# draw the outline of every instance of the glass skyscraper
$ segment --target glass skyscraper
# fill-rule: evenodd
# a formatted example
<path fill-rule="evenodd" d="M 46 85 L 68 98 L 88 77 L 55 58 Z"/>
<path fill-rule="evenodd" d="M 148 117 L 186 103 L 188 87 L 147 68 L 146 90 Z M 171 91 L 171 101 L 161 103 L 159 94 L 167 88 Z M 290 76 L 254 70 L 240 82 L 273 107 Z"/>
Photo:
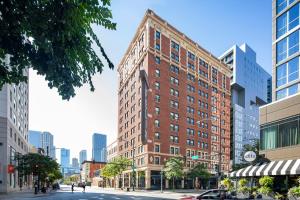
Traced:
<path fill-rule="evenodd" d="M 79 165 L 81 165 L 83 161 L 87 160 L 87 151 L 85 150 L 81 150 L 79 154 Z"/>
<path fill-rule="evenodd" d="M 46 156 L 47 155 L 51 157 L 51 158 L 56 159 L 54 141 L 54 136 L 49 132 L 45 132 L 29 130 L 29 143 L 36 148 L 42 148 L 44 151 Z"/>
<path fill-rule="evenodd" d="M 274 62 L 273 69 L 274 80 L 273 95 L 273 100 L 278 100 L 297 93 L 299 92 L 299 85 L 300 81 L 299 76 L 299 30 L 299 1 L 293 0 L 274 0 L 275 6 L 276 8 L 273 12 L 273 64 Z"/>
<path fill-rule="evenodd" d="M 69 168 L 70 166 L 70 150 L 68 149 L 62 148 L 61 151 L 61 156 L 60 160 L 61 168 L 64 169 Z"/>
<path fill-rule="evenodd" d="M 94 133 L 92 137 L 92 160 L 99 162 L 106 162 L 106 152 L 107 140 L 107 136 L 103 134 L 98 133 Z"/>

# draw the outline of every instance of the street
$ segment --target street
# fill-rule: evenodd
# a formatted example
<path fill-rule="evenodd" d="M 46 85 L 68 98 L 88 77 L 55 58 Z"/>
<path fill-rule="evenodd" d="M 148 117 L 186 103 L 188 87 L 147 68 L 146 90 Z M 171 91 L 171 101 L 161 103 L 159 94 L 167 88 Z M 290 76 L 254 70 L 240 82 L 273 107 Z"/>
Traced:
<path fill-rule="evenodd" d="M 11 195 L 3 196 L 0 195 L 0 200 L 21 200 L 30 199 L 53 200 L 61 200 L 59 199 L 66 200 L 120 200 L 118 199 L 127 200 L 150 200 L 179 199 L 182 197 L 194 195 L 195 194 L 184 193 L 180 193 L 169 191 L 165 191 L 162 193 L 159 191 L 134 191 L 126 192 L 121 190 L 107 189 L 86 187 L 86 193 L 82 192 L 82 188 L 75 187 L 75 191 L 72 193 L 70 186 L 61 186 L 61 189 L 55 192 L 51 192 L 46 194 L 41 194 L 35 195 L 32 193 L 26 194 L 19 193 Z"/>

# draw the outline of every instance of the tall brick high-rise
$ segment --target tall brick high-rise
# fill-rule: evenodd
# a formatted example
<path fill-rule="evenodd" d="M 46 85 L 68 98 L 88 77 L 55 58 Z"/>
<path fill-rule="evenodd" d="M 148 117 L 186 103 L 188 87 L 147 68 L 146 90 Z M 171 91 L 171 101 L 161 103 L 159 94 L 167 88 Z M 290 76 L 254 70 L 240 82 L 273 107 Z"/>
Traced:
<path fill-rule="evenodd" d="M 182 157 L 185 162 L 185 171 L 199 163 L 205 164 L 212 173 L 216 173 L 221 162 L 221 172 L 229 172 L 230 138 L 230 69 L 217 58 L 162 19 L 149 9 L 145 15 L 135 35 L 118 67 L 119 77 L 119 101 L 118 154 L 133 159 L 134 156 L 136 172 L 132 177 L 132 169 L 125 172 L 119 182 L 120 186 L 127 187 L 134 184 L 138 187 L 155 189 L 160 187 L 160 172 L 166 160 L 171 157 Z M 181 188 L 184 184 L 184 180 L 176 180 L 176 186 Z M 163 180 L 164 187 L 171 187 L 171 182 Z M 192 160 L 192 156 L 198 155 L 198 159 Z M 185 180 L 187 185 L 189 180 Z M 132 178 L 136 177 L 134 182 Z"/>

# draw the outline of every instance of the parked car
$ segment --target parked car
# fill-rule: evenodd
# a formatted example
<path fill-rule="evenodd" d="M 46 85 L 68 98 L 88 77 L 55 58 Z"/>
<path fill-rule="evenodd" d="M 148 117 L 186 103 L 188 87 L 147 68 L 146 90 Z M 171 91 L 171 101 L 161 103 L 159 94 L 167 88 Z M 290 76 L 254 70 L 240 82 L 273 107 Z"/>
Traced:
<path fill-rule="evenodd" d="M 180 199 L 183 200 L 194 200 L 211 199 L 222 199 L 226 200 L 228 199 L 232 199 L 236 200 L 237 198 L 236 196 L 228 192 L 227 190 L 223 189 L 212 189 L 214 190 L 209 190 L 200 194 L 199 196 L 193 197 L 185 197 Z"/>

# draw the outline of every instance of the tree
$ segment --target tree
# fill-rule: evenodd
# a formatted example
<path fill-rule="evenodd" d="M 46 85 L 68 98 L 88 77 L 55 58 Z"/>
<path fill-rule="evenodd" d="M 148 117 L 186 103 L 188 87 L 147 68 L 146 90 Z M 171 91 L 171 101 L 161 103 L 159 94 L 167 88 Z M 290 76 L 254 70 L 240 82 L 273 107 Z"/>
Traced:
<path fill-rule="evenodd" d="M 228 191 L 233 191 L 234 189 L 234 185 L 232 181 L 228 178 L 225 178 L 225 179 L 221 181 L 221 184 L 225 186 Z"/>
<path fill-rule="evenodd" d="M 272 189 L 274 181 L 274 178 L 269 176 L 264 176 L 259 179 L 259 183 L 260 187 L 259 187 L 258 191 L 262 194 L 269 196 L 273 190 Z"/>
<path fill-rule="evenodd" d="M 46 178 L 49 178 L 49 181 L 53 181 L 62 177 L 61 173 L 59 171 L 59 165 L 56 161 L 51 159 L 50 157 L 38 154 L 32 153 L 28 153 L 30 154 L 20 155 L 22 154 L 16 155 L 16 158 L 15 158 L 18 163 L 17 167 L 16 168 L 20 174 L 21 175 L 30 175 L 32 174 L 38 176 L 38 180 L 43 183 L 46 181 Z"/>
<path fill-rule="evenodd" d="M 207 180 L 211 177 L 211 175 L 207 169 L 207 167 L 205 165 L 201 163 L 202 164 L 198 164 L 188 172 L 188 176 L 194 179 L 195 178 L 197 177 L 200 178 L 201 185 L 202 185 L 206 184 Z"/>
<path fill-rule="evenodd" d="M 183 170 L 183 160 L 180 158 L 172 157 L 168 159 L 165 164 L 164 170 L 166 178 L 170 180 L 172 179 L 173 181 L 173 188 L 174 190 L 175 182 L 175 178 L 179 178 L 183 176 L 184 175 Z"/>
<path fill-rule="evenodd" d="M 109 68 L 113 69 L 114 66 L 108 57 L 101 44 L 99 39 L 92 29 L 92 25 L 100 25 L 107 29 L 116 30 L 116 24 L 111 22 L 112 14 L 110 10 L 110 0 L 99 0 L 85 1 L 75 0 L 71 1 L 65 0 L 9 0 L 11 1 L 1 1 L 0 13 L 0 90 L 5 83 L 19 83 L 27 80 L 27 78 L 23 73 L 24 69 L 29 68 L 36 70 L 39 75 L 44 75 L 50 88 L 56 87 L 62 98 L 68 100 L 75 95 L 75 87 L 80 87 L 87 82 L 90 86 L 91 92 L 95 89 L 91 79 L 94 74 L 103 72 L 104 64 L 100 58 L 92 47 L 93 45 L 100 50 L 101 54 L 108 64 Z M 5 58 L 9 58 L 9 62 L 5 61 Z"/>
<path fill-rule="evenodd" d="M 238 191 L 244 194 L 248 193 L 250 190 L 251 189 L 247 187 L 248 181 L 244 178 L 243 178 L 239 180 L 238 183 Z"/>
<path fill-rule="evenodd" d="M 114 161 L 107 164 L 101 171 L 101 175 L 106 178 L 114 178 L 119 175 L 121 175 L 124 170 L 125 170 L 130 166 L 132 166 L 132 161 L 125 157 L 117 157 Z M 116 187 L 116 184 L 115 185 Z"/>

